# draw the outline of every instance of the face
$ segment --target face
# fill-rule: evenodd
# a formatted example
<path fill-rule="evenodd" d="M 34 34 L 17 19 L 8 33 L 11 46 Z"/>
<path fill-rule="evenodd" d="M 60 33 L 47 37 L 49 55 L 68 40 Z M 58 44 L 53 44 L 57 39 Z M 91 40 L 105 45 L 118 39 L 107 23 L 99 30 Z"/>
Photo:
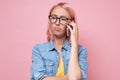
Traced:
<path fill-rule="evenodd" d="M 54 8 L 50 16 L 49 17 L 49 21 L 51 29 L 51 33 L 52 32 L 54 36 L 59 37 L 66 37 L 66 25 L 72 21 L 72 20 L 69 14 L 66 10 L 59 6 L 55 8 Z"/>

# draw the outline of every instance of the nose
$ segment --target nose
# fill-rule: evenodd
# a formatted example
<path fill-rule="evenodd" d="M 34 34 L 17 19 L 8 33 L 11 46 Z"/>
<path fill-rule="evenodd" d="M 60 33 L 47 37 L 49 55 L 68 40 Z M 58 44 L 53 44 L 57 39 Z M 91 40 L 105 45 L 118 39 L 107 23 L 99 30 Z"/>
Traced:
<path fill-rule="evenodd" d="M 60 25 L 60 19 L 57 19 L 55 24 L 58 25 Z"/>

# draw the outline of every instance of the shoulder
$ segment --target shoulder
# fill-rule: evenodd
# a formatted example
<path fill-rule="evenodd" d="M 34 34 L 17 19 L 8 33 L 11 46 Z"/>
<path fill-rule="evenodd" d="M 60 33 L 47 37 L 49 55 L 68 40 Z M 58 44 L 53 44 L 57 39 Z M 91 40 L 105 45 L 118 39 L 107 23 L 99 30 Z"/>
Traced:
<path fill-rule="evenodd" d="M 87 55 L 88 53 L 86 47 L 84 47 L 84 46 L 79 44 L 78 47 L 79 56 L 80 55 Z"/>
<path fill-rule="evenodd" d="M 86 47 L 80 44 L 79 43 L 78 47 L 79 50 L 83 50 L 87 48 Z"/>
<path fill-rule="evenodd" d="M 49 42 L 45 42 L 43 43 L 35 44 L 32 49 L 33 51 L 34 49 L 40 51 L 46 49 L 50 48 L 49 47 Z"/>

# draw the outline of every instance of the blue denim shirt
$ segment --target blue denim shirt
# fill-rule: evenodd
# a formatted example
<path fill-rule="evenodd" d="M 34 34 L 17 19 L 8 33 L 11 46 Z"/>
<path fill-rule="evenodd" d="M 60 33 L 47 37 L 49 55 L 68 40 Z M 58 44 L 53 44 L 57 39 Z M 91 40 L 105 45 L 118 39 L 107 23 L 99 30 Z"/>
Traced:
<path fill-rule="evenodd" d="M 49 76 L 55 76 L 56 74 L 59 62 L 59 55 L 56 49 L 55 48 L 53 41 L 52 40 L 49 42 L 47 42 L 40 44 L 35 45 L 32 50 L 32 59 L 31 74 L 31 78 L 29 79 L 34 80 L 42 80 L 42 78 Z M 78 50 L 78 56 L 79 64 L 81 69 L 82 75 L 82 80 L 86 80 L 86 74 L 88 66 L 86 59 L 87 55 L 87 51 L 86 48 L 82 47 L 84 46 L 79 45 Z M 69 44 L 69 40 L 67 39 L 64 43 L 61 50 L 62 54 L 62 56 L 64 64 L 64 74 L 67 74 L 69 59 L 70 61 L 70 52 L 71 48 Z"/>

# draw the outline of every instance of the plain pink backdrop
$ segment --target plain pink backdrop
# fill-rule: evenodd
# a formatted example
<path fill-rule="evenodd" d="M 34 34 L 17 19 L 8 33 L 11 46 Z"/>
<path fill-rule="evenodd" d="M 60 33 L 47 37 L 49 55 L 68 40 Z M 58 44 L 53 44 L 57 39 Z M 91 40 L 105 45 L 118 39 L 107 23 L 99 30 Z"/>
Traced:
<path fill-rule="evenodd" d="M 46 28 L 48 20 L 48 13 L 51 7 L 55 4 L 59 2 L 63 2 L 63 0 L 41 0 L 0 0 L 0 80 L 29 80 L 30 76 L 31 56 L 31 51 L 33 46 L 38 43 L 42 43 L 42 42 L 46 41 Z M 73 8 L 74 8 L 77 15 L 79 27 L 79 43 L 83 45 L 87 48 L 89 54 L 87 59 L 89 64 L 88 73 L 88 80 L 120 80 L 120 27 L 120 1 L 118 0 L 64 0 L 66 2 L 70 3 Z"/>

